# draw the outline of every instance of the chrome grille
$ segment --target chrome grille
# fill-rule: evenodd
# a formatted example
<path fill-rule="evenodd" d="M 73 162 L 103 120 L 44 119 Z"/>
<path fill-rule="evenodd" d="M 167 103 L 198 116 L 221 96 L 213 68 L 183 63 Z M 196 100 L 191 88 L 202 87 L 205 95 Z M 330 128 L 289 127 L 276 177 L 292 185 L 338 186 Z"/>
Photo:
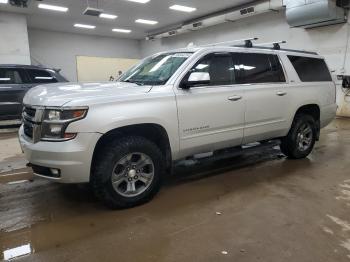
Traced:
<path fill-rule="evenodd" d="M 23 122 L 24 134 L 31 139 L 33 138 L 33 124 L 25 120 Z"/>
<path fill-rule="evenodd" d="M 38 142 L 40 140 L 41 130 L 41 125 L 44 109 L 39 107 L 29 106 L 25 105 L 23 109 L 23 112 L 22 117 L 24 134 L 34 143 Z"/>
<path fill-rule="evenodd" d="M 27 116 L 34 119 L 35 117 L 36 110 L 35 108 L 31 108 L 27 106 L 25 106 L 23 111 L 26 115 Z"/>

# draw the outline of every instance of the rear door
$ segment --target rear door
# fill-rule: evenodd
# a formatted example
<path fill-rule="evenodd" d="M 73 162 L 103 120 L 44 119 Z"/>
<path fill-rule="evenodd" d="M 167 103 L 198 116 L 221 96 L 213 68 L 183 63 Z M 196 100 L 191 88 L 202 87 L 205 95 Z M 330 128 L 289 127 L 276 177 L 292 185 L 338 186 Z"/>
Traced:
<path fill-rule="evenodd" d="M 237 79 L 237 83 L 244 87 L 246 103 L 244 137 L 243 143 L 248 143 L 278 137 L 285 133 L 285 130 L 288 129 L 289 113 L 288 108 L 289 99 L 288 88 L 283 68 L 278 56 L 275 54 L 253 53 L 236 53 L 235 55 L 238 62 L 237 69 L 239 69 L 239 76 Z"/>
<path fill-rule="evenodd" d="M 53 71 L 51 74 L 48 70 L 38 69 L 26 69 L 27 72 L 30 78 L 31 86 L 29 87 L 33 87 L 42 84 L 55 83 L 59 82 L 58 81 Z"/>
<path fill-rule="evenodd" d="M 0 120 L 18 119 L 21 117 L 23 97 L 28 89 L 28 78 L 24 70 L 19 68 L 14 68 L 9 67 L 7 68 L 0 68 Z"/>

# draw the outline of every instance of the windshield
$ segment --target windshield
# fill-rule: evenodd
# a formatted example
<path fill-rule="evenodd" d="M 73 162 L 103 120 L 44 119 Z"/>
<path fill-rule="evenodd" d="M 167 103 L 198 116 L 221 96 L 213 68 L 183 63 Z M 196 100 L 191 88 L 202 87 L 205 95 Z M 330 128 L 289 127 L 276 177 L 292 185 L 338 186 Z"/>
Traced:
<path fill-rule="evenodd" d="M 176 71 L 193 53 L 187 52 L 183 52 L 181 53 L 168 53 L 156 55 L 145 59 L 138 65 L 132 68 L 123 75 L 118 81 L 123 82 L 130 82 L 135 83 L 139 85 L 164 85 Z"/>

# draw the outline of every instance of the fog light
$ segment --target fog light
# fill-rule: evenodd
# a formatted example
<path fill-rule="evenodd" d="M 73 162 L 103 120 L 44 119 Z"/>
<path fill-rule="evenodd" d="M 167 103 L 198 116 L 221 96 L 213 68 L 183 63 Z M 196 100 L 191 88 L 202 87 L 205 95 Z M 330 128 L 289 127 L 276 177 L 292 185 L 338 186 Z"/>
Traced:
<path fill-rule="evenodd" d="M 51 168 L 50 167 L 50 171 L 53 177 L 60 177 L 60 170 L 59 169 Z"/>

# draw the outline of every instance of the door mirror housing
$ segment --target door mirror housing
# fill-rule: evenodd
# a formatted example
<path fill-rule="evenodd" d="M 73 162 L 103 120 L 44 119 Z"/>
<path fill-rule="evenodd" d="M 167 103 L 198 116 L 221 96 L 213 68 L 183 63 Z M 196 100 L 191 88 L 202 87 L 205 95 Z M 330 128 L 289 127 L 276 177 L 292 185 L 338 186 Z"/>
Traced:
<path fill-rule="evenodd" d="M 180 88 L 185 89 L 189 89 L 189 88 L 194 86 L 209 85 L 210 83 L 210 76 L 208 72 L 189 72 L 181 83 L 180 86 Z"/>
<path fill-rule="evenodd" d="M 350 88 L 350 77 L 348 76 L 343 76 L 342 85 L 343 88 L 348 88 L 346 89 Z"/>

